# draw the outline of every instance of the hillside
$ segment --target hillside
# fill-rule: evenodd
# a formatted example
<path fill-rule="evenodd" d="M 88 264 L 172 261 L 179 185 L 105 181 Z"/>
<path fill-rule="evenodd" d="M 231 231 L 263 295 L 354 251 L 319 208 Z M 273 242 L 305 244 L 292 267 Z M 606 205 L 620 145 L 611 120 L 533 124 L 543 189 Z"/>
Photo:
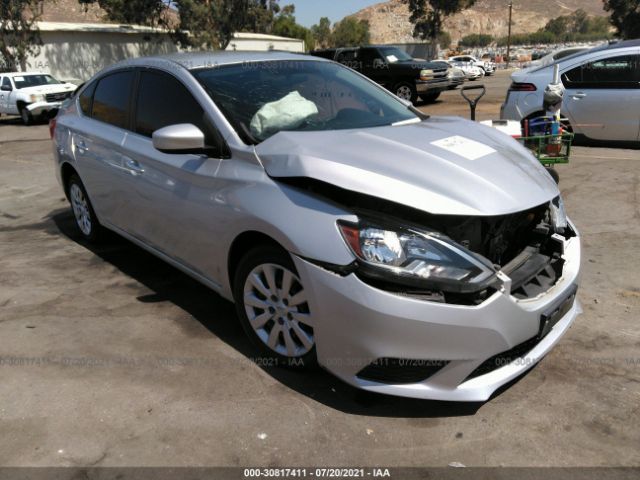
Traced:
<path fill-rule="evenodd" d="M 533 32 L 544 26 L 548 20 L 563 15 L 567 15 L 580 8 L 593 15 L 605 15 L 601 0 L 513 0 L 513 33 L 526 33 Z M 445 28 L 451 35 L 454 42 L 470 33 L 486 33 L 498 37 L 507 35 L 508 21 L 507 0 L 478 0 L 473 7 L 448 19 L 445 23 Z M 409 21 L 409 9 L 401 0 L 391 0 L 365 8 L 353 15 L 355 18 L 368 20 L 370 24 L 372 43 L 401 43 L 415 41 L 412 36 L 413 28 Z"/>

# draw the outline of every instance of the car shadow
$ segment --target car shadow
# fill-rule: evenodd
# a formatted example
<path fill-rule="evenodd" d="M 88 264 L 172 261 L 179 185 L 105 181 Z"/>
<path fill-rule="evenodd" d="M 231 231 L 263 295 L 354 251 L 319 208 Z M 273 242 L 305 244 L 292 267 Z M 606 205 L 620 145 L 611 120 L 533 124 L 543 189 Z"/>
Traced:
<path fill-rule="evenodd" d="M 137 300 L 145 303 L 170 302 L 188 313 L 211 333 L 248 358 L 255 360 L 257 356 L 256 351 L 242 329 L 236 316 L 233 304 L 190 277 L 120 236 L 109 232 L 100 244 L 88 244 L 78 233 L 73 216 L 69 209 L 60 209 L 51 213 L 45 221 L 33 225 L 33 229 L 38 229 L 57 236 L 61 235 L 91 251 L 103 261 L 109 263 L 125 274 L 146 287 L 152 293 L 138 296 Z M 446 402 L 403 398 L 362 391 L 344 383 L 324 370 L 300 371 L 268 366 L 263 362 L 256 361 L 255 365 L 287 387 L 329 407 L 349 414 L 382 417 L 423 418 L 453 417 L 474 415 L 485 402 Z M 519 380 L 519 377 L 493 394 L 492 400 Z"/>

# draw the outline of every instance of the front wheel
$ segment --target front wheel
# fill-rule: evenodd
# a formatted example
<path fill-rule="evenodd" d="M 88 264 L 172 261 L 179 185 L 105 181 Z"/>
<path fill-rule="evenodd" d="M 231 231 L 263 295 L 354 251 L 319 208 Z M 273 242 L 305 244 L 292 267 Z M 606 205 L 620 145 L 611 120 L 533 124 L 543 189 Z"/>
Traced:
<path fill-rule="evenodd" d="M 234 298 L 237 312 L 244 330 L 266 358 L 273 360 L 268 364 L 296 368 L 314 367 L 317 363 L 316 356 L 314 324 L 307 298 L 308 293 L 297 273 L 294 263 L 287 252 L 274 246 L 263 246 L 250 251 L 242 259 L 238 265 L 234 280 Z"/>
<path fill-rule="evenodd" d="M 436 93 L 425 94 L 421 95 L 421 97 L 425 103 L 432 103 L 436 101 L 440 96 L 442 92 L 434 92 Z"/>
<path fill-rule="evenodd" d="M 415 104 L 417 100 L 417 92 L 415 87 L 408 83 L 400 83 L 394 87 L 394 93 L 400 98 L 405 101 L 409 101 L 413 104 Z"/>
<path fill-rule="evenodd" d="M 33 117 L 29 111 L 26 107 L 22 107 L 20 110 L 20 116 L 22 121 L 25 126 L 27 126 L 31 125 L 33 121 Z"/>
<path fill-rule="evenodd" d="M 68 182 L 68 194 L 72 209 L 78 229 L 84 239 L 90 242 L 96 242 L 99 238 L 101 228 L 82 182 L 78 176 L 74 174 L 70 178 Z"/>

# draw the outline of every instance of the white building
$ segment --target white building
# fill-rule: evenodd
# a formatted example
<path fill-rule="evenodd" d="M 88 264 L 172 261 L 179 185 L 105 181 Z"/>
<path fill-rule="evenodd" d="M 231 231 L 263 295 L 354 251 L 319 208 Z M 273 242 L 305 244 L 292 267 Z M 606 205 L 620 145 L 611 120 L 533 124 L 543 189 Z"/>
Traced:
<path fill-rule="evenodd" d="M 233 38 L 227 47 L 227 50 L 248 51 L 256 51 L 275 50 L 301 53 L 305 53 L 305 44 L 304 40 L 254 33 L 235 33 Z"/>
<path fill-rule="evenodd" d="M 118 61 L 135 57 L 164 54 L 177 52 L 178 48 L 164 31 L 142 26 L 94 23 L 39 22 L 38 26 L 43 44 L 38 55 L 28 59 L 27 70 L 48 72 L 60 79 L 80 84 L 102 69 Z M 294 52 L 304 52 L 305 48 L 303 40 L 251 33 L 236 33 L 226 50 L 282 50 Z"/>

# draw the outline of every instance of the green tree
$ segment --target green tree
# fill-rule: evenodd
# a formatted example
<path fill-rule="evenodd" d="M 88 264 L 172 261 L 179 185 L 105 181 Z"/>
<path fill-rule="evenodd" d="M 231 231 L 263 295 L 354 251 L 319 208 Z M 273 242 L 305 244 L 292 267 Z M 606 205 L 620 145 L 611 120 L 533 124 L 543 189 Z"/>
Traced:
<path fill-rule="evenodd" d="M 233 33 L 248 30 L 254 31 L 263 30 L 259 33 L 272 33 L 268 31 L 275 29 L 275 19 L 272 23 L 272 18 L 279 9 L 275 2 L 259 0 L 176 0 L 175 3 L 179 12 L 180 21 L 179 26 L 174 29 L 174 37 L 181 46 L 188 47 L 218 49 L 225 49 L 233 37 Z"/>
<path fill-rule="evenodd" d="M 370 44 L 370 34 L 368 21 L 364 20 L 358 20 L 352 17 L 347 17 L 335 24 L 331 37 L 332 46 L 337 47 L 360 46 Z"/>
<path fill-rule="evenodd" d="M 441 31 L 438 35 L 436 41 L 440 47 L 444 49 L 448 49 L 450 47 L 452 43 L 452 39 L 450 34 L 446 31 Z"/>
<path fill-rule="evenodd" d="M 153 26 L 166 26 L 166 18 L 164 15 L 167 7 L 166 3 L 161 0 L 79 0 L 79 3 L 85 5 L 97 3 L 106 13 L 109 20 L 115 22 L 129 24 Z"/>
<path fill-rule="evenodd" d="M 494 40 L 492 36 L 487 34 L 469 34 L 462 38 L 459 42 L 460 46 L 467 47 L 485 47 L 491 44 Z"/>
<path fill-rule="evenodd" d="M 291 38 L 297 38 L 305 41 L 306 50 L 314 49 L 314 39 L 310 30 L 296 23 L 295 14 L 295 5 L 288 5 L 283 7 L 279 14 L 274 20 L 272 32 L 275 35 Z"/>
<path fill-rule="evenodd" d="M 442 30 L 444 20 L 449 16 L 459 12 L 472 6 L 476 0 L 403 0 L 404 3 L 408 4 L 411 13 L 410 20 L 414 27 L 414 36 L 423 40 L 428 39 L 432 41 L 436 40 L 438 35 Z"/>
<path fill-rule="evenodd" d="M 617 30 L 617 34 L 624 39 L 633 39 L 640 38 L 640 0 L 604 0 L 604 9 L 611 13 L 611 23 Z"/>
<path fill-rule="evenodd" d="M 328 48 L 331 44 L 331 36 L 332 32 L 330 19 L 326 17 L 321 17 L 319 23 L 311 26 L 311 32 L 313 36 L 315 44 L 315 48 Z"/>
<path fill-rule="evenodd" d="M 37 55 L 42 42 L 36 22 L 42 17 L 43 0 L 0 0 L 0 71 L 14 71 L 19 69 L 24 72 L 27 67 L 27 58 L 31 55 Z"/>

